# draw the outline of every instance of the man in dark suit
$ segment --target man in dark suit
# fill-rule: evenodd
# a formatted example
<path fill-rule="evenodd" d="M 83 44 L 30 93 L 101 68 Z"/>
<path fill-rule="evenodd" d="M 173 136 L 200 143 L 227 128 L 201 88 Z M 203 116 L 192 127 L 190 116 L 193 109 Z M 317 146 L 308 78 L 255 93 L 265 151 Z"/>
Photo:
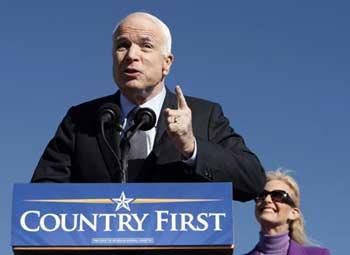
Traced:
<path fill-rule="evenodd" d="M 96 114 L 98 109 L 107 102 L 116 104 L 120 107 L 122 114 L 121 124 L 125 129 L 128 124 L 128 116 L 135 106 L 151 108 L 156 114 L 156 126 L 148 131 L 140 131 L 131 142 L 130 154 L 128 159 L 129 165 L 128 182 L 194 182 L 221 181 L 232 182 L 234 186 L 234 199 L 244 201 L 254 198 L 263 189 L 265 182 L 265 173 L 257 157 L 246 147 L 242 138 L 230 126 L 219 105 L 205 100 L 184 96 L 180 87 L 176 86 L 176 94 L 171 93 L 165 86 L 164 81 L 170 70 L 173 59 L 171 52 L 171 35 L 167 26 L 157 18 L 147 13 L 133 13 L 122 20 L 113 32 L 113 77 L 120 90 L 116 94 L 90 101 L 71 108 L 61 123 L 54 137 L 49 143 L 40 160 L 32 178 L 32 182 L 120 182 L 121 164 L 116 158 L 120 155 L 120 139 L 123 134 L 114 126 L 108 126 L 105 132 L 108 141 L 115 153 L 112 152 L 102 137 L 101 129 L 96 123 Z"/>

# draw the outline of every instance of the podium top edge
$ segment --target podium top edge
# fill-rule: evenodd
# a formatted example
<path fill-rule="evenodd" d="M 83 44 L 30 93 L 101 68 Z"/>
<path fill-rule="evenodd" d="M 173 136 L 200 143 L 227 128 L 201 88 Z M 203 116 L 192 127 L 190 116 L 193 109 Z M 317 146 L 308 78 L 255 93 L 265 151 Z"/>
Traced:
<path fill-rule="evenodd" d="M 108 247 L 88 246 L 90 247 L 84 246 L 74 246 L 50 247 L 42 247 L 34 246 L 28 247 L 18 246 L 14 246 L 13 249 L 15 251 L 63 251 L 86 250 L 86 251 L 93 250 L 97 251 L 98 250 L 233 250 L 235 246 L 232 244 L 230 245 L 205 246 L 153 246 L 141 247 L 137 246 L 119 247 Z"/>

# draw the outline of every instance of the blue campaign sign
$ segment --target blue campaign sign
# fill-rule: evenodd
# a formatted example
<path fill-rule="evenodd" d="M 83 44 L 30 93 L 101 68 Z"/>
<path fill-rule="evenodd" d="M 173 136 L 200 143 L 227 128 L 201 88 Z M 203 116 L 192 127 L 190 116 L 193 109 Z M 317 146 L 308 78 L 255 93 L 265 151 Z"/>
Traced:
<path fill-rule="evenodd" d="M 178 246 L 209 245 L 233 245 L 232 216 L 232 188 L 231 183 L 161 183 L 138 184 L 134 183 L 122 184 L 104 184 L 15 184 L 13 195 L 12 230 L 12 246 Z"/>

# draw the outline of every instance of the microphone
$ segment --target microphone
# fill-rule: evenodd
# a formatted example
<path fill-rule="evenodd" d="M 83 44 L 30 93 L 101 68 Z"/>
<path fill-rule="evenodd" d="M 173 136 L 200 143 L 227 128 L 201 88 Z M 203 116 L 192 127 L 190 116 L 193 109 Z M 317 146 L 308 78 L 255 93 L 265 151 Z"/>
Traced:
<path fill-rule="evenodd" d="M 116 104 L 112 103 L 105 103 L 101 105 L 97 111 L 96 116 L 96 121 L 100 124 L 100 128 L 102 135 L 103 140 L 115 159 L 120 169 L 122 169 L 120 159 L 110 144 L 105 134 L 105 128 L 106 124 L 110 127 L 115 127 L 116 132 L 120 132 L 123 129 L 120 123 L 119 124 L 120 120 L 121 113 L 120 109 Z"/>
<path fill-rule="evenodd" d="M 128 163 L 127 156 L 129 152 L 130 148 L 130 140 L 135 134 L 138 130 L 146 131 L 149 130 L 155 126 L 156 122 L 156 115 L 154 111 L 152 109 L 148 108 L 138 108 L 133 118 L 134 122 L 134 123 L 125 133 L 121 141 L 121 163 L 122 167 L 121 176 L 121 181 L 122 183 L 126 183 L 128 178 Z"/>
<path fill-rule="evenodd" d="M 115 126 L 117 131 L 119 132 L 122 131 L 122 127 L 119 122 L 120 122 L 120 119 L 121 113 L 120 109 L 116 104 L 112 103 L 105 103 L 98 109 L 97 114 L 97 121 L 102 125 L 106 124 Z"/>
<path fill-rule="evenodd" d="M 135 129 L 139 129 L 143 131 L 147 131 L 154 127 L 156 123 L 156 115 L 154 111 L 152 109 L 148 108 L 139 108 L 135 114 L 134 121 L 136 127 L 139 127 Z"/>

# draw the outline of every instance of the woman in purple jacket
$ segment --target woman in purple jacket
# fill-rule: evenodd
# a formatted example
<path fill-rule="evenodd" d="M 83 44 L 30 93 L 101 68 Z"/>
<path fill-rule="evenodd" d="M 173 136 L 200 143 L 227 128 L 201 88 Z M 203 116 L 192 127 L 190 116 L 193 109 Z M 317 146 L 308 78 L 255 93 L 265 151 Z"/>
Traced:
<path fill-rule="evenodd" d="M 330 255 L 329 251 L 325 248 L 305 246 L 303 245 L 308 242 L 304 229 L 304 222 L 300 207 L 300 193 L 298 185 L 292 177 L 281 171 L 277 170 L 267 174 L 267 180 L 264 191 L 256 198 L 255 216 L 261 226 L 260 239 L 258 243 L 255 247 L 248 255 L 265 255 L 269 254 L 280 255 Z"/>

